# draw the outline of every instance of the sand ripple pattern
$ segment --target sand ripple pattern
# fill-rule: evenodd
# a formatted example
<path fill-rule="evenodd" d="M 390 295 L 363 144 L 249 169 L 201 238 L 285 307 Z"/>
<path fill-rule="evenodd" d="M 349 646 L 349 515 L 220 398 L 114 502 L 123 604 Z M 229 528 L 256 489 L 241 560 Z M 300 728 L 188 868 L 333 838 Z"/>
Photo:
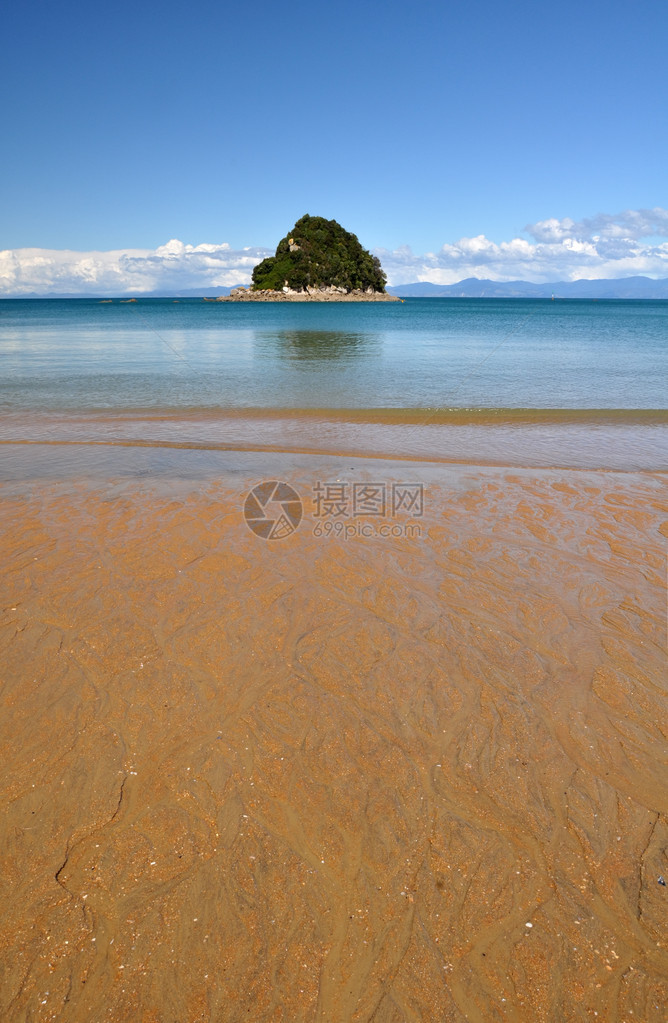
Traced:
<path fill-rule="evenodd" d="M 668 998 L 667 912 L 668 824 L 665 658 L 666 631 L 665 478 L 647 473 L 498 471 L 468 474 L 457 488 L 430 487 L 422 540 L 316 540 L 305 526 L 289 540 L 267 545 L 249 533 L 240 516 L 244 493 L 219 485 L 169 498 L 140 482 L 105 488 L 40 486 L 1 502 L 3 560 L 0 632 L 3 823 L 0 940 L 0 1019 L 10 1021 L 185 1023 L 221 1021 L 357 1023 L 531 1021 L 663 1021 Z"/>

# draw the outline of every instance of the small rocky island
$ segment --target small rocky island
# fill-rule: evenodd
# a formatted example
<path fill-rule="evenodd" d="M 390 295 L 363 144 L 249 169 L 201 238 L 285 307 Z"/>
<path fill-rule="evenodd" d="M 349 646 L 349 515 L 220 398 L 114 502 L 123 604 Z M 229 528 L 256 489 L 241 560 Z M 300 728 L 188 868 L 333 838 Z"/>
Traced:
<path fill-rule="evenodd" d="M 239 287 L 232 290 L 229 296 L 220 296 L 216 301 L 400 301 L 385 291 L 386 277 L 378 258 L 364 249 L 355 235 L 347 232 L 337 221 L 306 215 L 298 220 L 291 232 L 278 243 L 275 256 L 266 258 L 253 269 L 251 288 Z"/>

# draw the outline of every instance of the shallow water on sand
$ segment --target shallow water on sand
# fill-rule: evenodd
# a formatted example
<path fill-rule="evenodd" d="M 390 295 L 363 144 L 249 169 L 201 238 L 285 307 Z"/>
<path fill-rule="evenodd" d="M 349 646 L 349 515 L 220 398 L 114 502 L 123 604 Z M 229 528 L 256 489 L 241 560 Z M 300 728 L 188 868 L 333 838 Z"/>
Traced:
<path fill-rule="evenodd" d="M 293 414 L 277 409 L 230 413 L 172 412 L 155 415 L 137 413 L 112 414 L 0 413 L 0 480 L 47 477 L 53 479 L 84 475 L 106 476 L 136 471 L 176 476 L 200 473 L 214 477 L 242 452 L 247 459 L 255 452 L 306 454 L 338 454 L 346 457 L 415 459 L 422 462 L 553 467 L 668 470 L 668 412 L 578 413 L 497 410 L 491 415 L 479 409 L 429 415 L 416 410 L 404 410 L 399 414 L 386 410 L 346 412 L 322 410 Z"/>
<path fill-rule="evenodd" d="M 233 456 L 217 479 L 107 477 L 22 480 L 6 487 L 0 509 L 3 597 L 0 615 L 3 825 L 0 1018 L 18 1021 L 377 1021 L 490 1021 L 663 1020 L 668 996 L 668 955 L 665 932 L 668 831 L 665 700 L 666 583 L 666 477 L 658 473 L 428 466 L 257 454 Z M 314 485 L 319 480 L 350 484 L 381 479 L 426 482 L 421 532 L 388 537 L 315 535 Z M 243 522 L 243 500 L 261 466 L 292 482 L 305 503 L 298 532 L 276 543 L 260 541 Z"/>
<path fill-rule="evenodd" d="M 209 303 L 0 302 L 0 747 L 4 816 L 0 825 L 0 1018 L 15 1023 L 216 1023 L 464 1021 L 660 1023 L 668 1000 L 668 955 L 665 935 L 668 826 L 665 701 L 668 420 L 664 410 L 668 303 L 426 302 L 360 307 L 239 307 Z M 261 481 L 286 480 L 297 491 L 303 514 L 297 531 L 267 542 L 250 530 L 242 515 L 249 490 Z M 420 492 L 424 506 L 394 498 Z"/>

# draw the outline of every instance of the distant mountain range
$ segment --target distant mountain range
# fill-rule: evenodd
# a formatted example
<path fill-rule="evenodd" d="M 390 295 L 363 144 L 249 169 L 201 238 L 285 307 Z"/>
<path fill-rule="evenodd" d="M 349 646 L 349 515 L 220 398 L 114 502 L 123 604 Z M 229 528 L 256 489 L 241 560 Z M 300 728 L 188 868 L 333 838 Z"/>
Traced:
<path fill-rule="evenodd" d="M 522 281 L 500 282 L 469 278 L 452 285 L 439 285 L 423 282 L 387 287 L 389 292 L 400 297 L 522 298 L 551 298 L 616 299 L 668 299 L 668 279 L 655 280 L 644 276 L 636 276 L 621 279 L 593 280 L 583 279 L 571 282 L 559 282 L 540 284 Z"/>
<path fill-rule="evenodd" d="M 388 292 L 400 297 L 451 298 L 541 298 L 622 299 L 668 299 L 668 278 L 657 280 L 642 276 L 618 279 L 594 280 L 583 279 L 571 282 L 559 282 L 540 284 L 523 281 L 500 282 L 469 278 L 452 285 L 439 285 L 423 282 L 386 287 Z M 205 287 L 198 289 L 175 289 L 171 291 L 162 290 L 149 293 L 134 293 L 137 298 L 212 298 L 229 294 L 232 287 Z M 43 293 L 34 292 L 19 297 L 30 299 L 41 298 L 130 298 L 133 293 L 111 295 L 102 293 L 95 295 Z"/>

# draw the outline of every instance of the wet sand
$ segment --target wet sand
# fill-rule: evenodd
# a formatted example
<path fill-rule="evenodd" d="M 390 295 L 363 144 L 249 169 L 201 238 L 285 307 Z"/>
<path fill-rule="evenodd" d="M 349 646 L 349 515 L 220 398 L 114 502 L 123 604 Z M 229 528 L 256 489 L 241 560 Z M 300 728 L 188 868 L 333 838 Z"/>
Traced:
<path fill-rule="evenodd" d="M 1 489 L 2 598 L 0 602 L 2 798 L 0 961 L 0 1019 L 10 1021 L 193 1023 L 197 1021 L 518 1021 L 663 1021 L 668 1000 L 667 938 L 668 806 L 666 763 L 666 475 L 656 472 L 448 466 L 264 456 L 263 476 L 249 460 L 215 479 L 75 478 L 22 480 Z M 427 481 L 421 535 L 316 537 L 312 487 L 318 481 Z M 273 469 L 304 497 L 304 518 L 297 532 L 280 542 L 261 541 L 242 520 L 244 496 Z"/>

